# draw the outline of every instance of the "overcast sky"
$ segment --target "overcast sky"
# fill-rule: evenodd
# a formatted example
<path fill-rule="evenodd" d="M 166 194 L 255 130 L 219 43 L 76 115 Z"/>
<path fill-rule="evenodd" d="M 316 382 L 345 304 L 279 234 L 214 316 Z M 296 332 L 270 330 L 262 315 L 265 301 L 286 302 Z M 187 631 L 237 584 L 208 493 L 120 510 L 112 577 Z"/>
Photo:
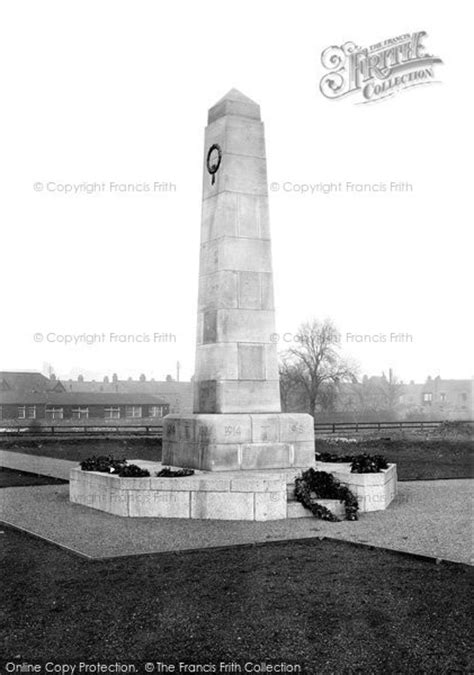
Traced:
<path fill-rule="evenodd" d="M 281 347 L 304 319 L 331 317 L 341 331 L 343 352 L 359 361 L 361 373 L 378 374 L 392 368 L 401 379 L 424 381 L 427 375 L 464 379 L 472 376 L 472 149 L 468 144 L 472 127 L 471 26 L 464 3 L 400 2 L 384 7 L 378 2 L 203 2 L 109 1 L 54 2 L 20 1 L 1 5 L 2 95 L 1 302 L 0 369 L 41 369 L 47 361 L 61 378 L 82 373 L 97 378 L 117 372 L 123 378 L 143 373 L 159 379 L 175 371 L 179 359 L 182 380 L 193 374 L 201 197 L 203 134 L 208 109 L 233 86 L 260 103 L 265 124 L 269 182 L 281 187 L 270 192 L 277 323 Z M 445 62 L 435 70 L 439 84 L 413 88 L 374 105 L 355 105 L 353 100 L 330 101 L 320 94 L 318 83 L 324 72 L 319 59 L 324 48 L 351 40 L 363 47 L 413 31 L 426 31 L 425 48 Z M 412 192 L 346 192 L 303 194 L 285 186 L 346 182 L 375 184 L 396 181 L 410 183 Z M 176 191 L 111 192 L 111 184 L 174 183 Z M 65 194 L 57 186 L 85 182 L 107 185 L 101 192 Z M 106 341 L 65 345 L 60 336 L 106 335 Z M 110 342 L 110 334 L 149 335 L 150 342 Z M 361 343 L 346 335 L 371 337 Z M 409 336 L 394 342 L 391 333 Z M 157 342 L 154 333 L 166 334 Z"/>

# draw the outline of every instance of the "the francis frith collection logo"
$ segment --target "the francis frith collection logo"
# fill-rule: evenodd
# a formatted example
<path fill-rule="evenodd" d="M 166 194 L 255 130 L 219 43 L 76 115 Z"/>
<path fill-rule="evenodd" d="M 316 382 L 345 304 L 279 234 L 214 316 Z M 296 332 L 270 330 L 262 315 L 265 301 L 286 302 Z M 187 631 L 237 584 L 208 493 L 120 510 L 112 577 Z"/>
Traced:
<path fill-rule="evenodd" d="M 320 91 L 326 98 L 339 100 L 354 94 L 356 103 L 369 103 L 386 99 L 401 91 L 417 86 L 435 83 L 435 66 L 443 63 L 441 59 L 427 52 L 424 43 L 427 33 L 422 31 L 401 35 L 372 45 L 366 48 L 358 47 L 354 42 L 347 42 L 340 46 L 330 46 L 322 52 L 321 61 L 324 68 L 329 71 L 320 79 Z"/>

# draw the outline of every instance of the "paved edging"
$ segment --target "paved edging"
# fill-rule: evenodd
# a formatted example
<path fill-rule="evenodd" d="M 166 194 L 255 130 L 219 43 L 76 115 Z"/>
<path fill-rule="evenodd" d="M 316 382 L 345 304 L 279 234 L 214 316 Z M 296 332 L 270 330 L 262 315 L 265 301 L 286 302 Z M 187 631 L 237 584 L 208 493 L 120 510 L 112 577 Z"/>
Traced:
<path fill-rule="evenodd" d="M 47 476 L 53 477 L 69 481 L 70 470 L 78 465 L 78 461 L 63 460 L 47 457 L 0 450 L 0 466 L 11 469 Z"/>
<path fill-rule="evenodd" d="M 359 521 L 343 521 L 334 523 L 308 518 L 280 521 L 254 522 L 143 518 L 123 518 L 69 502 L 69 485 L 54 486 L 12 487 L 0 490 L 2 519 L 12 525 L 91 558 L 97 559 L 135 554 L 157 553 L 303 538 L 325 537 L 444 560 L 471 564 L 469 502 L 472 486 L 470 481 L 462 480 L 455 482 L 401 483 L 399 494 L 387 510 L 362 514 Z"/>

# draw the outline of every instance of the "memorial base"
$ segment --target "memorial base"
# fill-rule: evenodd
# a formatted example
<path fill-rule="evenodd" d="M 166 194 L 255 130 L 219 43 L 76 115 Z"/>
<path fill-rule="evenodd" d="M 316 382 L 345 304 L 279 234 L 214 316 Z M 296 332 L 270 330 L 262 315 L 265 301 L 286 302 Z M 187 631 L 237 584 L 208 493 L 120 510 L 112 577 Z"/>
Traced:
<path fill-rule="evenodd" d="M 306 414 L 277 413 L 273 414 L 208 414 L 168 415 L 164 420 L 162 464 L 195 469 L 205 471 L 222 471 L 306 468 L 314 464 L 315 458 L 314 431 L 314 419 Z"/>
<path fill-rule="evenodd" d="M 78 467 L 70 470 L 70 502 L 122 517 L 136 517 L 256 521 L 265 521 L 315 517 L 297 501 L 294 494 L 295 477 L 301 475 L 301 468 L 243 471 L 205 472 L 197 470 L 190 476 L 168 478 L 156 476 L 164 466 L 160 463 L 131 458 L 130 462 L 148 470 L 150 477 L 127 478 L 108 473 L 83 471 Z M 396 466 L 391 464 L 387 470 L 378 474 L 349 474 L 339 470 L 347 485 L 354 477 L 361 512 L 387 508 L 396 490 Z M 340 501 L 317 499 L 318 503 L 329 509 L 342 520 L 345 516 L 344 505 Z M 379 498 L 381 487 L 385 486 L 385 497 Z"/>

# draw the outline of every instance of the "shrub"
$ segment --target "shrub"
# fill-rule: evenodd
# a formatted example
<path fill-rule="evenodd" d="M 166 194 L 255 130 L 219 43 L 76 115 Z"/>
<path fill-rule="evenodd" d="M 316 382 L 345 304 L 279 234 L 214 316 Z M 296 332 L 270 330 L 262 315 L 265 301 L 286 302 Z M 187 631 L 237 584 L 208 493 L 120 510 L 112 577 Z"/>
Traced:
<path fill-rule="evenodd" d="M 388 463 L 384 456 L 380 455 L 370 455 L 365 453 L 358 455 L 339 455 L 327 452 L 316 453 L 316 460 L 323 462 L 346 463 L 351 462 L 351 473 L 376 473 L 388 468 Z"/>
<path fill-rule="evenodd" d="M 173 470 L 169 467 L 165 467 L 155 474 L 158 477 L 164 477 L 168 478 L 183 477 L 194 475 L 194 470 L 185 468 L 181 469 Z"/>
<path fill-rule="evenodd" d="M 324 452 L 322 453 L 316 453 L 316 457 L 317 461 L 328 462 L 333 462 L 340 463 L 344 462 L 349 463 L 347 462 L 352 462 L 355 456 L 353 455 L 340 455 L 328 452 Z"/>
<path fill-rule="evenodd" d="M 82 471 L 92 471 L 112 473 L 120 477 L 146 477 L 151 475 L 146 469 L 142 469 L 136 465 L 127 463 L 127 460 L 123 458 L 119 459 L 113 457 L 109 455 L 110 456 L 93 456 L 84 460 L 80 464 Z"/>
<path fill-rule="evenodd" d="M 372 455 L 364 454 L 354 457 L 351 466 L 351 473 L 377 473 L 384 469 L 388 469 L 388 464 L 385 458 L 381 455 Z"/>
<path fill-rule="evenodd" d="M 115 458 L 110 455 L 106 456 L 100 455 L 102 456 L 94 456 L 87 458 L 80 463 L 81 469 L 84 471 L 92 471 L 112 473 L 117 473 L 127 464 L 126 459 L 122 458 L 121 459 Z"/>
<path fill-rule="evenodd" d="M 148 470 L 140 468 L 139 466 L 132 464 L 126 464 L 120 471 L 118 475 L 121 477 L 147 477 L 151 475 Z"/>
<path fill-rule="evenodd" d="M 337 523 L 340 519 L 333 514 L 329 509 L 315 502 L 315 499 L 336 499 L 345 504 L 346 520 L 357 520 L 358 502 L 356 496 L 345 486 L 341 485 L 339 481 L 331 474 L 310 468 L 303 472 L 301 476 L 295 479 L 295 497 L 303 506 L 311 511 L 315 517 Z"/>

